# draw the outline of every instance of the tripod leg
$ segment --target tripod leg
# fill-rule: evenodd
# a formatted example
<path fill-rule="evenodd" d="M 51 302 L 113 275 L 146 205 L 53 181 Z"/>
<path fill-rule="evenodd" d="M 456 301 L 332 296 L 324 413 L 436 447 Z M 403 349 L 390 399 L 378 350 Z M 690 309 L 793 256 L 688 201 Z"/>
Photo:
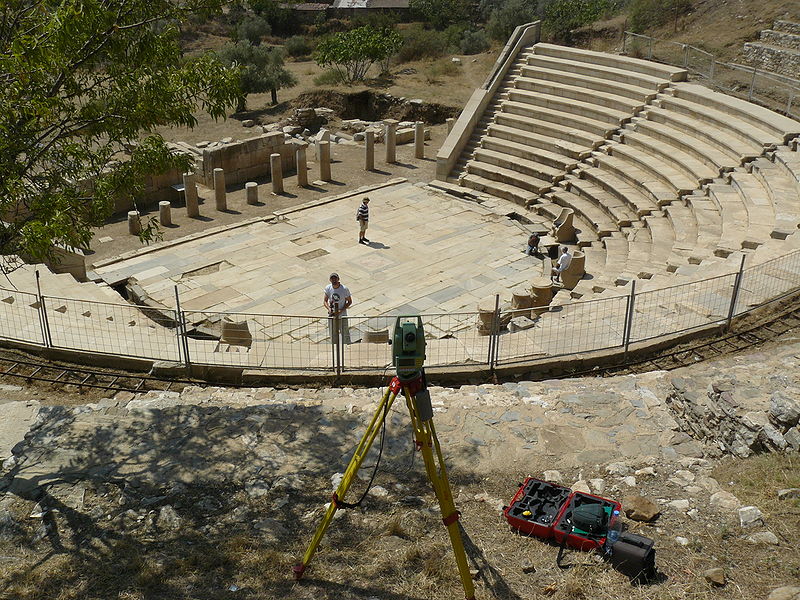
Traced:
<path fill-rule="evenodd" d="M 416 396 L 412 396 L 407 388 L 403 388 L 411 419 L 417 446 L 422 453 L 427 474 L 435 492 L 443 518 L 443 522 L 447 528 L 465 594 L 466 600 L 474 600 L 474 586 L 470 572 L 466 554 L 458 525 L 460 514 L 455 507 L 443 457 L 433 423 L 432 418 L 426 421 L 420 419 L 420 412 L 417 406 Z"/>
<path fill-rule="evenodd" d="M 399 391 L 396 386 L 390 385 L 384 394 L 336 490 L 322 520 L 319 525 L 305 554 L 301 563 L 292 567 L 296 579 L 300 579 L 314 555 L 338 508 L 339 502 L 343 500 L 352 482 L 371 447 L 381 427 L 384 415 L 391 407 Z"/>

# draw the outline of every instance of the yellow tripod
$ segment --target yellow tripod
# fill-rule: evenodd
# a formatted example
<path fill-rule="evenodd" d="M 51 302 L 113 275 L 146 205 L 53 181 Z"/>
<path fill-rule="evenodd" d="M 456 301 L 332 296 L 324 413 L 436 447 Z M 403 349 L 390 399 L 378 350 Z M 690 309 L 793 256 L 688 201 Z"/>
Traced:
<path fill-rule="evenodd" d="M 450 539 L 465 594 L 466 600 L 474 600 L 474 587 L 458 525 L 460 514 L 455 507 L 446 471 L 444 460 L 432 420 L 433 412 L 429 393 L 425 387 L 424 373 L 420 370 L 413 379 L 403 380 L 394 376 L 385 392 L 352 458 L 319 526 L 300 564 L 293 566 L 294 577 L 299 580 L 313 557 L 337 510 L 348 506 L 343 499 L 370 449 L 389 410 L 398 394 L 403 392 L 410 415 L 417 449 L 422 453 L 428 478 L 433 486 Z"/>

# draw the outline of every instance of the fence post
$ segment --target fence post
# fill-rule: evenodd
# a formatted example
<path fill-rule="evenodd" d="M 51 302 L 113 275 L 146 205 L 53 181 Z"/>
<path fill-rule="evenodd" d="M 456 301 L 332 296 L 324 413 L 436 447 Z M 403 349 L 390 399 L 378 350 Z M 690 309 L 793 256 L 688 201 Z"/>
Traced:
<path fill-rule="evenodd" d="M 627 43 L 628 33 L 627 31 L 623 31 L 623 39 L 622 52 L 623 54 L 627 54 Z"/>
<path fill-rule="evenodd" d="M 178 346 L 178 356 L 180 361 L 181 353 L 183 353 L 184 363 L 188 373 L 191 369 L 191 365 L 189 349 L 186 333 L 186 326 L 185 315 L 181 308 L 179 296 L 178 285 L 174 286 L 176 305 L 176 330 Z"/>
<path fill-rule="evenodd" d="M 341 336 L 341 317 L 336 315 L 328 318 L 332 320 L 330 321 L 331 335 L 332 342 L 334 346 L 334 369 L 337 376 L 341 375 L 342 371 L 342 350 L 343 352 Z"/>
<path fill-rule="evenodd" d="M 743 273 L 746 255 L 742 255 L 739 271 L 736 274 L 733 291 L 732 292 L 731 301 L 726 322 L 725 331 L 729 331 L 735 310 L 736 303 L 738 299 Z"/>
<path fill-rule="evenodd" d="M 493 314 L 492 327 L 490 335 L 487 362 L 491 373 L 493 373 L 495 368 L 496 356 L 496 347 L 498 343 L 498 337 L 500 321 L 499 298 L 499 294 L 496 294 L 495 301 L 495 309 Z"/>
<path fill-rule="evenodd" d="M 755 83 L 757 68 L 753 66 L 753 71 L 751 79 L 749 94 L 749 101 L 752 101 Z"/>
<path fill-rule="evenodd" d="M 711 62 L 711 66 L 709 79 L 713 82 L 715 78 L 716 70 L 716 60 L 712 55 Z"/>
<path fill-rule="evenodd" d="M 631 283 L 631 291 L 628 297 L 626 305 L 626 311 L 623 335 L 623 345 L 624 347 L 623 362 L 627 362 L 627 358 L 631 335 L 635 300 L 635 294 L 636 280 L 634 279 Z"/>
<path fill-rule="evenodd" d="M 689 48 L 689 44 L 683 44 L 683 51 L 684 55 L 683 60 L 683 67 L 687 69 L 688 69 Z"/>
<path fill-rule="evenodd" d="M 653 55 L 653 38 L 649 37 L 649 52 L 648 59 L 652 61 Z"/>
<path fill-rule="evenodd" d="M 43 338 L 43 344 L 47 347 L 51 347 L 52 343 L 50 337 L 49 325 L 46 314 L 45 309 L 44 299 L 41 292 L 40 281 L 40 274 L 38 268 L 35 272 L 35 276 L 37 289 L 37 299 L 39 307 L 39 315 L 40 327 Z"/>
<path fill-rule="evenodd" d="M 791 110 L 794 98 L 794 90 L 790 87 L 789 98 L 787 104 L 786 114 L 791 116 Z"/>

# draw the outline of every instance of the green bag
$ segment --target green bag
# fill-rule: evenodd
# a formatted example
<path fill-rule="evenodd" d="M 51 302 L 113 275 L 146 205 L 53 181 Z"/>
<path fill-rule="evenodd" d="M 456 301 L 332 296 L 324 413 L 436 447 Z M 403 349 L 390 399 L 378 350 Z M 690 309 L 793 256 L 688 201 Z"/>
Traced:
<path fill-rule="evenodd" d="M 598 536 L 604 535 L 607 531 L 607 524 L 608 514 L 602 504 L 596 503 L 579 505 L 573 509 L 571 517 L 573 528 L 577 533 L 585 533 Z"/>

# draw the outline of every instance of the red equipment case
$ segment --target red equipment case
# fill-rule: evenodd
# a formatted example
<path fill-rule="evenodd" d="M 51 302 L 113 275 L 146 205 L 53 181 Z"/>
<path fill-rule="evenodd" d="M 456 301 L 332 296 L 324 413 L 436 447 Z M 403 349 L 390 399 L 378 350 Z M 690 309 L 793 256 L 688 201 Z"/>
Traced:
<path fill-rule="evenodd" d="M 577 506 L 598 503 L 602 505 L 608 516 L 608 529 L 614 527 L 621 511 L 621 503 L 594 495 L 581 492 L 572 492 L 569 488 L 534 478 L 528 477 L 524 481 L 510 503 L 504 510 L 504 515 L 511 526 L 520 531 L 544 539 L 554 538 L 560 544 L 566 535 L 566 545 L 581 550 L 591 550 L 605 544 L 605 536 L 600 537 L 578 530 L 573 530 L 571 519 L 572 510 Z"/>

